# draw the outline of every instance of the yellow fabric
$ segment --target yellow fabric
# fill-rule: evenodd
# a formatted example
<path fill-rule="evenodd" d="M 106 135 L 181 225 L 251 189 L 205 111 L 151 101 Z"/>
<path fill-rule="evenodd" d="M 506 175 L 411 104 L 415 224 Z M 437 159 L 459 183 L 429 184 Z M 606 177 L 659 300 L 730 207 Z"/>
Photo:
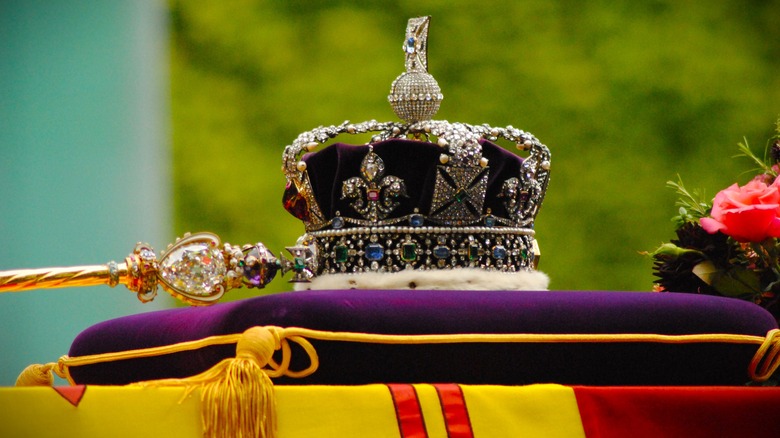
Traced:
<path fill-rule="evenodd" d="M 429 437 L 447 437 L 446 427 L 438 394 L 435 388 L 431 385 L 415 385 L 415 388 Z"/>
<path fill-rule="evenodd" d="M 195 390 L 188 394 L 184 388 L 172 387 L 157 388 L 104 386 L 89 386 L 77 408 L 49 387 L 0 388 L 0 437 L 120 437 L 163 436 L 167 438 L 202 437 L 200 390 Z M 336 437 L 396 438 L 400 436 L 394 407 L 390 392 L 384 384 L 357 386 L 276 386 L 278 438 Z M 563 437 L 584 437 L 573 390 L 559 385 L 537 385 L 513 387 L 463 385 L 463 391 L 475 437 L 528 436 Z M 435 388 L 431 385 L 415 385 L 430 438 L 447 438 L 441 407 Z"/>
<path fill-rule="evenodd" d="M 0 388 L 0 436 L 17 438 L 78 437 L 82 438 L 101 437 L 131 438 L 144 437 L 166 437 L 171 438 L 198 437 L 202 435 L 200 403 L 199 395 L 191 395 L 183 399 L 184 388 L 154 388 L 89 386 L 77 408 L 49 387 Z"/>
<path fill-rule="evenodd" d="M 509 437 L 584 438 L 585 434 L 573 388 L 557 385 L 547 384 L 518 387 L 496 386 L 463 386 L 464 397 L 469 408 L 469 412 L 475 437 Z"/>
<path fill-rule="evenodd" d="M 388 388 L 383 385 L 360 386 L 276 386 L 278 438 L 316 438 L 345 437 L 378 438 L 399 438 L 399 432 L 393 402 Z"/>

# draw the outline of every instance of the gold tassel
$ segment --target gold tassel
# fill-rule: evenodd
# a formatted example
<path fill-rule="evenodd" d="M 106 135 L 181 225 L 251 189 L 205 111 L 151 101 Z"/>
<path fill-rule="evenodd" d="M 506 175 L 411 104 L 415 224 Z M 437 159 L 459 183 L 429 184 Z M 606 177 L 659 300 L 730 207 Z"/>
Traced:
<path fill-rule="evenodd" d="M 244 332 L 237 344 L 235 358 L 222 361 L 224 371 L 220 370 L 220 376 L 215 380 L 206 384 L 202 391 L 203 417 L 204 437 L 246 437 L 271 438 L 275 436 L 276 428 L 276 410 L 273 383 L 263 369 L 268 362 L 278 345 L 278 341 L 268 329 L 260 327 L 253 327 Z"/>
<path fill-rule="evenodd" d="M 14 386 L 52 386 L 54 381 L 52 370 L 56 364 L 52 363 L 43 365 L 39 364 L 33 364 L 26 367 L 18 377 Z"/>
<path fill-rule="evenodd" d="M 236 357 L 223 360 L 210 369 L 193 377 L 181 379 L 166 379 L 154 381 L 140 382 L 144 386 L 188 386 L 191 390 L 201 386 L 203 436 L 207 438 L 234 437 L 273 438 L 276 434 L 276 410 L 273 383 L 263 367 L 269 363 L 275 350 L 280 348 L 280 340 L 277 332 L 264 327 L 252 327 L 244 332 L 238 340 L 236 348 Z"/>

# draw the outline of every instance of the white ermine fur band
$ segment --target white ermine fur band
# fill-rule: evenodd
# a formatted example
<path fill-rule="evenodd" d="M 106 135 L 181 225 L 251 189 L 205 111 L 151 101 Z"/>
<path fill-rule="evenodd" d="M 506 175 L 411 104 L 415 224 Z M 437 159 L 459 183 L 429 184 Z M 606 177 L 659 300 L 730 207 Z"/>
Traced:
<path fill-rule="evenodd" d="M 547 290 L 549 285 L 549 277 L 541 271 L 522 271 L 513 273 L 489 271 L 477 268 L 459 268 L 455 269 L 429 270 L 406 270 L 394 273 L 329 274 L 316 277 L 309 283 L 295 283 L 295 290 L 367 289 L 412 289 L 435 290 Z"/>

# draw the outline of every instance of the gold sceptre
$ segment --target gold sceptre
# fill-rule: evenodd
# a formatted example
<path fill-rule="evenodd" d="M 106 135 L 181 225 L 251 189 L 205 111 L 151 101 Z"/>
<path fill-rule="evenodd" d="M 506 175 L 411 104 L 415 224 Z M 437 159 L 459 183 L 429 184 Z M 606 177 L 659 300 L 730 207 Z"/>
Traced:
<path fill-rule="evenodd" d="M 112 278 L 117 278 L 116 283 L 129 284 L 127 263 L 114 264 L 113 272 L 110 263 L 106 265 L 97 265 L 33 269 L 25 269 L 0 272 L 0 291 L 5 292 L 18 292 L 39 289 L 44 289 L 102 285 L 109 285 L 114 286 Z"/>
<path fill-rule="evenodd" d="M 221 245 L 219 238 L 211 233 L 187 234 L 169 246 L 158 259 L 152 247 L 140 242 L 122 264 L 112 261 L 104 265 L 95 265 L 0 271 L 0 292 L 18 292 L 41 289 L 104 285 L 112 287 L 122 284 L 135 293 L 140 301 L 149 302 L 156 297 L 158 284 L 174 297 L 192 305 L 208 305 L 217 302 L 228 290 L 244 286 L 251 288 L 262 288 L 272 280 L 278 271 L 295 271 L 291 282 L 309 281 L 315 271 L 313 254 L 310 247 L 300 245 L 286 248 L 293 256 L 293 262 L 284 258 L 278 259 L 261 243 L 239 247 L 228 244 Z"/>

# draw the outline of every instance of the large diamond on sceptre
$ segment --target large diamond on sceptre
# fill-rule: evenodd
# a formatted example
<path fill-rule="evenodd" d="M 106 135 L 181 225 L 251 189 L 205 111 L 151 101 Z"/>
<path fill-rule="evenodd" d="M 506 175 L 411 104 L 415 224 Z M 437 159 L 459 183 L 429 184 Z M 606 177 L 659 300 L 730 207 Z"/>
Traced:
<path fill-rule="evenodd" d="M 411 18 L 407 24 L 406 37 L 403 46 L 406 58 L 406 71 L 399 76 L 393 81 L 388 99 L 396 115 L 407 123 L 412 123 L 432 119 L 438 110 L 443 96 L 436 80 L 427 71 L 427 39 L 430 17 Z"/>
<path fill-rule="evenodd" d="M 161 255 L 158 276 L 162 287 L 172 294 L 190 302 L 194 301 L 203 304 L 215 301 L 222 297 L 226 290 L 225 282 L 228 272 L 228 266 L 221 249 L 218 237 L 209 233 L 198 233 L 179 240 L 171 246 Z"/>

